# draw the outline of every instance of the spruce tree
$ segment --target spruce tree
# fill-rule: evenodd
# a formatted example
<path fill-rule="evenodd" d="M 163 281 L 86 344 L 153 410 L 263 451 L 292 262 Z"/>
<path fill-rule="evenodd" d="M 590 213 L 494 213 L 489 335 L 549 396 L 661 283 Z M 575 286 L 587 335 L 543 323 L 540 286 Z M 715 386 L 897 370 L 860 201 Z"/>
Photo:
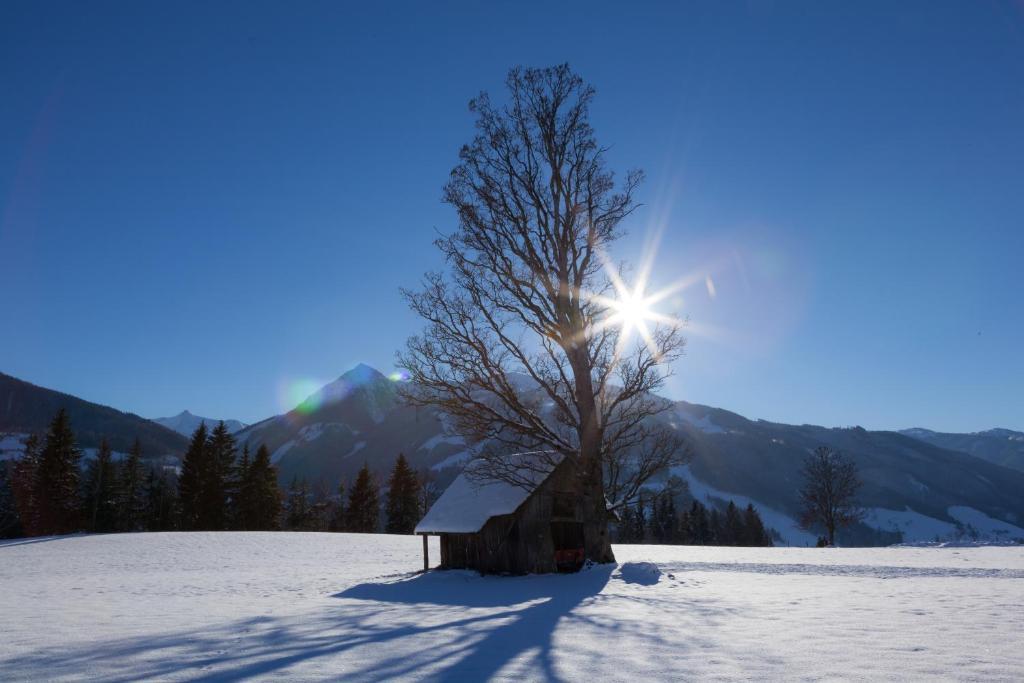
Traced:
<path fill-rule="evenodd" d="M 376 485 L 366 463 L 365 462 L 358 474 L 350 492 L 347 509 L 347 531 L 361 533 L 375 533 L 378 527 L 379 509 L 379 499 Z"/>
<path fill-rule="evenodd" d="M 654 542 L 663 544 L 675 542 L 676 536 L 675 530 L 677 521 L 674 501 L 671 493 L 665 492 L 658 496 L 652 503 L 652 508 L 649 526 L 650 537 Z"/>
<path fill-rule="evenodd" d="M 41 452 L 41 447 L 38 437 L 32 434 L 25 441 L 25 450 L 21 457 L 15 461 L 11 478 L 11 485 L 20 528 L 22 533 L 27 536 L 39 535 L 39 520 L 36 496 L 37 481 Z"/>
<path fill-rule="evenodd" d="M 0 539 L 13 538 L 21 535 L 22 531 L 14 498 L 13 488 L 11 482 L 11 469 L 6 462 L 0 460 Z"/>
<path fill-rule="evenodd" d="M 399 453 L 389 479 L 388 495 L 386 510 L 387 517 L 386 528 L 387 533 L 398 534 L 411 534 L 422 515 L 419 505 L 420 493 L 419 481 L 416 474 L 408 464 L 403 454 Z"/>
<path fill-rule="evenodd" d="M 741 544 L 745 535 L 743 519 L 734 501 L 730 500 L 727 506 L 725 516 L 723 522 L 723 529 L 724 537 L 719 539 L 719 544 L 724 545 L 736 546 Z"/>
<path fill-rule="evenodd" d="M 282 504 L 280 490 L 277 482 L 278 476 L 276 468 L 271 462 L 268 449 L 262 444 L 257 450 L 256 455 L 248 469 L 246 480 L 246 501 L 244 515 L 248 530 L 275 530 L 279 528 Z"/>
<path fill-rule="evenodd" d="M 232 519 L 232 528 L 239 530 L 253 530 L 251 518 L 253 506 L 253 499 L 252 484 L 250 480 L 252 463 L 247 442 L 243 447 L 242 454 L 239 459 L 236 470 L 237 489 L 236 487 Z"/>
<path fill-rule="evenodd" d="M 713 536 L 709 516 L 707 508 L 703 504 L 696 500 L 694 500 L 689 513 L 689 518 L 690 528 L 689 533 L 691 540 L 690 542 L 695 545 L 711 545 Z"/>
<path fill-rule="evenodd" d="M 118 506 L 118 530 L 129 532 L 143 531 L 145 527 L 146 497 L 146 484 L 144 472 L 141 460 L 142 452 L 140 441 L 136 438 L 127 458 L 121 464 L 119 475 Z"/>
<path fill-rule="evenodd" d="M 751 546 L 772 546 L 773 544 L 771 537 L 766 531 L 761 518 L 755 507 L 749 503 L 744 512 L 744 545 Z"/>
<path fill-rule="evenodd" d="M 346 526 L 347 522 L 346 517 L 347 511 L 345 503 L 345 487 L 344 482 L 340 482 L 338 487 L 337 498 L 337 502 L 334 507 L 333 516 L 329 525 L 329 531 L 336 532 L 341 532 L 346 531 Z"/>
<path fill-rule="evenodd" d="M 178 494 L 180 509 L 180 525 L 183 530 L 197 530 L 201 528 L 202 489 L 208 467 L 207 446 L 207 430 L 204 422 L 199 424 L 191 438 L 190 443 L 182 462 L 178 485 Z"/>
<path fill-rule="evenodd" d="M 285 524 L 287 529 L 294 531 L 311 531 L 314 522 L 312 509 L 310 503 L 310 494 L 308 485 L 305 480 L 293 479 L 289 488 L 285 505 Z"/>
<path fill-rule="evenodd" d="M 705 545 L 727 545 L 724 541 L 726 536 L 723 527 L 722 517 L 717 508 L 710 508 L 708 516 L 708 537 Z"/>
<path fill-rule="evenodd" d="M 147 477 L 145 489 L 145 527 L 147 531 L 172 531 L 178 529 L 178 498 L 175 485 L 172 479 L 172 475 L 165 470 L 151 469 Z"/>
<path fill-rule="evenodd" d="M 685 510 L 679 514 L 677 524 L 677 530 L 676 543 L 683 545 L 695 545 L 693 538 L 693 525 L 691 519 L 691 515 L 689 511 Z"/>
<path fill-rule="evenodd" d="M 48 535 L 69 533 L 80 529 L 79 464 L 81 453 L 77 446 L 66 410 L 61 408 L 53 419 L 46 435 L 40 458 L 34 493 L 36 511 L 38 518 L 39 533 Z"/>
<path fill-rule="evenodd" d="M 235 475 L 236 441 L 221 420 L 209 435 L 206 448 L 207 465 L 201 482 L 200 497 L 200 528 L 211 530 L 227 530 L 237 486 Z"/>
<path fill-rule="evenodd" d="M 82 514 L 86 529 L 93 533 L 109 533 L 117 530 L 118 522 L 118 485 L 116 465 L 113 461 L 111 449 L 107 440 L 103 438 L 98 449 L 96 458 L 88 463 L 82 490 Z"/>

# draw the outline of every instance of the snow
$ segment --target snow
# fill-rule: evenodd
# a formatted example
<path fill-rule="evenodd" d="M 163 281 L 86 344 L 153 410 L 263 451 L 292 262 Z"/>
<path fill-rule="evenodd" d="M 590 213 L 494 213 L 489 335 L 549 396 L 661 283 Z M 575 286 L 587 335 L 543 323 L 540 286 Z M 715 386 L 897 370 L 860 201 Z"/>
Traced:
<path fill-rule="evenodd" d="M 692 473 L 689 465 L 672 467 L 671 473 L 687 481 L 691 495 L 707 505 L 713 497 L 723 501 L 733 500 L 739 508 L 743 508 L 752 503 L 758 511 L 766 528 L 775 530 L 781 538 L 775 545 L 806 546 L 814 546 L 817 540 L 816 536 L 800 528 L 799 523 L 787 514 L 763 504 L 749 497 L 738 494 L 725 492 L 701 481 Z"/>
<path fill-rule="evenodd" d="M 277 448 L 271 455 L 271 462 L 277 464 L 284 456 L 295 444 L 295 440 L 289 440 Z"/>
<path fill-rule="evenodd" d="M 431 470 L 439 471 L 451 467 L 461 466 L 475 454 L 475 449 L 472 448 L 459 451 L 445 458 L 441 461 L 431 466 Z"/>
<path fill-rule="evenodd" d="M 1024 547 L 838 549 L 615 546 L 620 565 L 597 566 L 575 575 L 482 577 L 464 571 L 415 573 L 422 561 L 420 538 L 408 536 L 302 533 L 233 533 L 223 532 L 80 536 L 0 542 L 0 671 L 5 681 L 64 680 L 503 680 L 791 680 L 816 679 L 903 680 L 1024 680 L 1024 609 Z M 438 558 L 436 539 L 431 539 L 432 559 Z"/>
<path fill-rule="evenodd" d="M 966 506 L 951 506 L 947 511 L 949 515 L 967 527 L 968 536 L 972 530 L 982 539 L 1002 538 L 1008 540 L 1015 540 L 1024 543 L 1024 529 L 1018 526 L 992 518 L 980 511 Z"/>
<path fill-rule="evenodd" d="M 966 506 L 955 506 L 948 508 L 947 513 L 955 522 L 936 519 L 917 512 L 908 507 L 901 511 L 897 511 L 880 508 L 869 509 L 865 522 L 872 527 L 885 530 L 897 530 L 903 532 L 903 543 L 936 542 L 944 542 L 968 540 L 988 542 L 996 541 L 1013 542 L 1024 538 L 1024 529 L 990 517 L 982 512 Z"/>
<path fill-rule="evenodd" d="M 711 434 L 724 433 L 723 429 L 712 421 L 709 415 L 705 415 L 699 418 L 695 417 L 685 410 L 680 410 L 676 412 L 680 418 L 695 427 L 702 432 Z"/>
<path fill-rule="evenodd" d="M 4 432 L 0 434 L 0 461 L 20 458 L 25 449 L 24 440 L 30 435 L 21 433 Z"/>
<path fill-rule="evenodd" d="M 950 537 L 956 533 L 956 526 L 952 523 L 927 516 L 906 507 L 903 511 L 899 511 L 882 508 L 872 508 L 866 511 L 865 523 L 876 529 L 902 532 L 904 542 L 911 542 L 932 541 L 938 538 L 945 538 Z"/>
<path fill-rule="evenodd" d="M 430 438 L 420 446 L 420 450 L 424 450 L 429 451 L 442 444 L 455 445 L 463 445 L 465 442 L 464 438 L 460 436 L 441 433 Z"/>
<path fill-rule="evenodd" d="M 416 533 L 432 532 L 473 533 L 479 531 L 490 517 L 512 513 L 526 500 L 530 493 L 526 488 L 495 480 L 482 481 L 471 476 L 482 461 L 473 461 L 458 476 L 433 505 L 415 529 Z M 547 476 L 539 473 L 530 477 L 536 486 L 541 483 Z"/>
<path fill-rule="evenodd" d="M 358 441 L 352 448 L 343 458 L 347 458 L 351 457 L 362 450 L 366 447 L 367 443 L 366 441 Z"/>

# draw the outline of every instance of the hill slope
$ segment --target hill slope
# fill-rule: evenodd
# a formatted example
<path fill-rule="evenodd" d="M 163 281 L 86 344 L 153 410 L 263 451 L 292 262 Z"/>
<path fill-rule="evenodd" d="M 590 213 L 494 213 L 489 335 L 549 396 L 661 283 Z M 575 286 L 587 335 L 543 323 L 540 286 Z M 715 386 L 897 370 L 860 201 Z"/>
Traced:
<path fill-rule="evenodd" d="M 694 458 L 686 473 L 722 492 L 746 496 L 795 518 L 799 511 L 800 468 L 803 457 L 817 446 L 827 445 L 847 453 L 857 464 L 864 483 L 859 502 L 872 512 L 872 524 L 879 530 L 902 530 L 908 540 L 931 540 L 936 531 L 968 524 L 954 508 L 967 507 L 981 512 L 996 521 L 973 520 L 971 524 L 1000 528 L 999 522 L 1019 527 L 1024 526 L 1024 473 L 1005 468 L 964 453 L 945 449 L 895 432 L 865 430 L 861 428 L 828 428 L 810 425 L 791 425 L 749 420 L 729 411 L 679 401 L 673 411 L 677 427 L 684 430 L 694 448 Z M 1010 536 L 1021 535 L 1020 529 L 1008 530 Z M 874 542 L 890 542 L 895 539 L 879 537 Z M 867 535 L 859 541 L 871 542 Z"/>
<path fill-rule="evenodd" d="M 1024 472 L 1024 433 L 1005 429 L 993 429 L 981 432 L 963 434 L 959 433 L 944 433 L 918 428 L 901 430 L 900 433 L 943 448 L 965 452 L 993 463 Z"/>
<path fill-rule="evenodd" d="M 799 514 L 800 465 L 805 454 L 824 444 L 847 452 L 858 463 L 864 480 L 862 502 L 871 512 L 870 525 L 846 534 L 845 543 L 884 544 L 899 541 L 901 531 L 905 540 L 931 540 L 936 536 L 977 535 L 998 538 L 1024 537 L 1024 474 L 961 452 L 946 449 L 897 433 L 753 421 L 728 411 L 679 401 L 661 418 L 684 433 L 695 450 L 692 463 L 674 472 L 688 481 L 694 497 L 752 502 L 764 511 L 767 523 L 777 529 L 789 543 L 804 544 L 814 538 L 795 528 L 794 520 Z M 453 479 L 470 455 L 461 439 L 448 434 L 436 411 L 404 407 L 397 402 L 395 383 L 364 364 L 348 372 L 307 399 L 293 411 L 246 428 L 237 436 L 254 448 L 262 442 L 271 450 L 284 484 L 296 476 L 323 483 L 332 490 L 340 479 L 350 483 L 365 461 L 382 480 L 401 451 L 416 469 L 431 471 L 443 487 Z"/>
<path fill-rule="evenodd" d="M 182 454 L 187 446 L 187 440 L 180 434 L 136 415 L 93 403 L 67 394 L 37 386 L 10 376 L 0 373 L 0 432 L 26 433 L 43 433 L 57 411 L 62 407 L 67 410 L 79 445 L 84 448 L 96 448 L 101 438 L 106 437 L 114 451 L 128 452 L 137 436 L 147 458 Z"/>
<path fill-rule="evenodd" d="M 465 449 L 460 440 L 444 436 L 443 425 L 434 411 L 413 409 L 399 404 L 394 382 L 367 365 L 359 365 L 309 397 L 292 411 L 250 426 L 237 434 L 240 441 L 255 448 L 262 444 L 267 446 L 279 470 L 281 482 L 289 482 L 293 476 L 303 477 L 313 482 L 322 481 L 332 490 L 341 479 L 350 483 L 365 461 L 381 476 L 388 471 L 399 453 L 405 453 L 414 469 L 428 468 Z"/>

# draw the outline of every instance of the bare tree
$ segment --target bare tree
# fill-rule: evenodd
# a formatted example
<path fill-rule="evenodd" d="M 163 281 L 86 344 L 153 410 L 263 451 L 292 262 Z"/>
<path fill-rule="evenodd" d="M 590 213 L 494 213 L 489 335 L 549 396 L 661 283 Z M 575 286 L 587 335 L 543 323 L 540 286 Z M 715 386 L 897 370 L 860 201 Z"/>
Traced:
<path fill-rule="evenodd" d="M 557 463 L 569 459 L 581 481 L 585 553 L 594 562 L 614 561 L 607 531 L 607 496 L 618 505 L 634 497 L 646 480 L 682 457 L 681 440 L 654 417 L 671 406 L 652 394 L 667 378 L 667 364 L 681 353 L 684 342 L 677 322 L 660 322 L 633 334 L 616 316 L 623 292 L 622 269 L 610 268 L 606 250 L 621 234 L 621 223 L 636 207 L 634 196 L 643 174 L 631 171 L 618 186 L 605 164 L 606 148 L 598 146 L 587 116 L 595 91 L 565 65 L 545 69 L 513 68 L 506 79 L 510 100 L 499 108 L 484 93 L 469 103 L 477 116 L 477 136 L 463 148 L 442 196 L 458 212 L 458 230 L 437 240 L 450 272 L 426 274 L 421 291 L 403 291 L 412 309 L 428 323 L 423 334 L 410 339 L 398 362 L 412 375 L 403 393 L 412 404 L 435 406 L 451 418 L 452 429 L 477 445 L 478 475 L 530 488 Z"/>
<path fill-rule="evenodd" d="M 836 530 L 859 521 L 864 518 L 864 512 L 855 501 L 861 485 L 855 463 L 846 456 L 826 446 L 821 446 L 805 458 L 802 472 L 806 483 L 800 493 L 804 508 L 801 523 L 803 528 L 808 529 L 819 524 L 825 528 L 829 545 L 834 545 Z"/>

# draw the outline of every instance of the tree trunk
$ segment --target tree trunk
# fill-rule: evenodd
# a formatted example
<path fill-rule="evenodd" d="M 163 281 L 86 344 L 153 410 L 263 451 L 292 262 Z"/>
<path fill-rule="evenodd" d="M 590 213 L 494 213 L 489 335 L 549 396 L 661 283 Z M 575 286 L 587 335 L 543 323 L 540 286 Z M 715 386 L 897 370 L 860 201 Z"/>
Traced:
<path fill-rule="evenodd" d="M 603 465 L 601 457 L 601 434 L 589 365 L 586 351 L 577 349 L 570 356 L 574 371 L 581 426 L 579 461 L 584 519 L 583 523 L 585 559 L 598 563 L 609 563 L 616 561 L 611 547 L 607 521 L 607 510 L 603 482 Z"/>
<path fill-rule="evenodd" d="M 591 466 L 584 472 L 583 485 L 583 495 L 584 517 L 583 527 L 584 535 L 584 553 L 586 559 L 596 563 L 612 563 L 616 561 L 611 547 L 607 521 L 607 508 L 603 489 L 602 472 L 599 461 L 596 461 L 596 468 Z"/>

